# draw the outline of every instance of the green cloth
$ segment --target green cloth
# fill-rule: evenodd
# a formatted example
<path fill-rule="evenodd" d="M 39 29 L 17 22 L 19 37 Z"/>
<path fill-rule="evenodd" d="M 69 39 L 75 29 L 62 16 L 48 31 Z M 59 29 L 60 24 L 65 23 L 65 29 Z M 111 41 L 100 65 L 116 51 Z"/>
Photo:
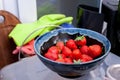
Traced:
<path fill-rule="evenodd" d="M 13 38 L 13 39 L 17 46 L 21 46 L 23 45 L 23 41 L 24 43 L 25 45 L 27 43 L 36 37 L 52 30 L 56 28 L 58 24 L 59 25 L 60 25 L 64 23 L 72 23 L 73 17 L 67 17 L 63 14 L 47 14 L 49 15 L 45 15 L 41 17 L 36 21 L 31 23 L 25 23 L 17 24 L 14 29 L 13 29 L 9 35 L 9 38 Z M 55 26 L 50 26 L 52 25 L 57 25 Z M 25 40 L 26 38 L 28 39 L 26 40 Z M 24 41 L 24 40 L 26 41 L 24 42 Z"/>

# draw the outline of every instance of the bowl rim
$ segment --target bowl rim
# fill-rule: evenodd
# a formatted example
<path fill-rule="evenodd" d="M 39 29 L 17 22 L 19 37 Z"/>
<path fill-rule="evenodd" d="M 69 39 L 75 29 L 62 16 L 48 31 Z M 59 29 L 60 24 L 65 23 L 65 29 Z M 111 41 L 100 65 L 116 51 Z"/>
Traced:
<path fill-rule="evenodd" d="M 44 56 L 39 53 L 38 52 L 36 48 L 35 47 L 37 42 L 40 38 L 45 36 L 50 33 L 57 32 L 55 31 L 69 30 L 71 29 L 83 31 L 84 30 L 90 32 L 91 32 L 98 35 L 102 37 L 108 42 L 109 46 L 109 47 L 105 54 L 91 61 L 85 62 L 84 63 L 80 63 L 81 65 L 93 63 L 98 61 L 105 57 L 110 53 L 111 45 L 110 41 L 106 38 L 107 37 L 95 31 L 83 28 L 59 28 L 61 29 L 56 29 L 46 33 L 36 38 L 35 43 L 34 41 L 34 46 L 35 54 L 38 54 L 36 55 L 44 59 L 53 63 L 67 65 L 80 65 L 78 64 L 72 64 L 66 63 L 68 64 L 65 63 L 57 62 L 44 57 Z M 90 37 L 91 37 L 91 36 L 90 35 Z M 93 38 L 93 37 L 92 36 L 92 38 Z M 39 48 L 40 48 L 40 47 L 39 46 Z"/>

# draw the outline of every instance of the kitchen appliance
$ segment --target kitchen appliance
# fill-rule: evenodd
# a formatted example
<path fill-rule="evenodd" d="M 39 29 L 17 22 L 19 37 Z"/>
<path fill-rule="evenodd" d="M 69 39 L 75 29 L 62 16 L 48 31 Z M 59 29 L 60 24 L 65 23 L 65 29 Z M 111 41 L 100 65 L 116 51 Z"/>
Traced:
<path fill-rule="evenodd" d="M 78 6 L 77 15 L 77 27 L 81 28 L 85 28 L 90 29 L 96 31 L 100 33 L 102 33 L 104 18 L 104 14 L 100 13 L 99 12 L 99 8 L 94 7 L 86 5 L 80 5 Z"/>
<path fill-rule="evenodd" d="M 117 1 L 119 0 L 103 0 L 102 10 L 102 14 L 103 13 L 105 18 L 104 19 L 107 23 L 108 24 L 107 27 L 107 37 L 110 41 L 112 46 L 111 47 L 111 52 L 112 52 L 120 56 L 120 48 L 119 50 L 120 46 L 120 40 L 119 42 L 120 36 L 119 38 L 120 32 L 119 34 L 120 28 L 120 19 L 119 21 L 120 17 L 120 13 L 118 14 L 118 10 L 119 10 L 119 13 L 120 11 L 120 9 L 118 9 L 118 3 L 119 3 L 120 6 L 120 3 Z"/>

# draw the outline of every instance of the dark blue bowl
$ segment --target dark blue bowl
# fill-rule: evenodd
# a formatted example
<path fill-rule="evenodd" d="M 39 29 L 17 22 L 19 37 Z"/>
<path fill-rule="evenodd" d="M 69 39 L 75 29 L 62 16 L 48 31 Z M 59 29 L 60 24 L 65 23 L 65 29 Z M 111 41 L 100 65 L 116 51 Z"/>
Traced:
<path fill-rule="evenodd" d="M 103 35 L 97 32 L 91 30 L 78 28 L 66 28 L 62 29 L 57 29 L 47 33 L 39 37 L 35 40 L 34 47 L 36 53 L 38 57 L 48 68 L 62 76 L 71 78 L 78 77 L 80 76 L 88 73 L 92 70 L 97 68 L 104 60 L 109 53 L 110 49 L 111 49 L 111 45 L 108 39 Z M 93 39 L 98 41 L 99 42 L 104 46 L 104 51 L 101 56 L 91 61 L 85 63 L 77 64 L 71 64 L 59 63 L 51 60 L 44 57 L 43 55 L 48 48 L 53 45 L 58 41 L 60 40 L 65 41 L 71 38 L 73 38 L 77 35 L 84 35 L 89 37 Z M 96 41 L 92 41 L 93 43 Z"/>

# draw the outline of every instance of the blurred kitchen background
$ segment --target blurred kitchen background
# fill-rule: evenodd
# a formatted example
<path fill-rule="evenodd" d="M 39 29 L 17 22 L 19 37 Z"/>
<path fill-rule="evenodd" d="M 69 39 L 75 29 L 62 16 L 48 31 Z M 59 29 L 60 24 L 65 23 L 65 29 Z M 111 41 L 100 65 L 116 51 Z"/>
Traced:
<path fill-rule="evenodd" d="M 83 4 L 91 6 L 98 8 L 99 8 L 100 2 L 100 0 L 63 0 L 65 1 L 61 0 L 37 0 L 37 18 L 38 18 L 46 14 L 53 13 L 62 13 L 67 15 L 68 16 L 73 16 L 74 17 L 73 24 L 76 25 L 76 19 L 77 9 L 78 5 Z"/>

